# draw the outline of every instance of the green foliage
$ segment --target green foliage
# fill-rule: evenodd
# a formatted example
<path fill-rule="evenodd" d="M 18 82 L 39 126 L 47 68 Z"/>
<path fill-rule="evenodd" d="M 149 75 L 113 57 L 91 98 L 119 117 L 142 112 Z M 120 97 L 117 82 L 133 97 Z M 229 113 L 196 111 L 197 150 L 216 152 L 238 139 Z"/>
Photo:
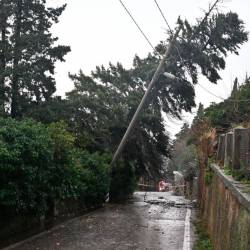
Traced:
<path fill-rule="evenodd" d="M 214 14 L 197 30 L 199 24 L 191 26 L 186 20 L 183 25 L 182 38 L 176 41 L 179 51 L 173 49 L 164 67 L 163 71 L 171 73 L 177 77 L 173 80 L 161 75 L 151 93 L 147 108 L 143 112 L 137 125 L 129 139 L 122 155 L 124 162 L 135 162 L 136 174 L 141 175 L 149 173 L 153 176 L 159 176 L 164 157 L 169 157 L 171 148 L 169 137 L 165 130 L 164 115 L 170 115 L 179 119 L 183 110 L 190 111 L 195 105 L 194 96 L 195 98 L 194 86 L 197 82 L 199 71 L 215 84 L 220 78 L 218 71 L 225 68 L 225 58 L 228 53 L 237 53 L 240 45 L 246 42 L 248 38 L 243 23 L 236 14 L 231 12 L 226 14 Z M 74 90 L 67 94 L 67 98 L 72 108 L 69 120 L 70 126 L 77 139 L 76 143 L 79 147 L 86 148 L 92 152 L 96 150 L 101 151 L 105 148 L 111 151 L 115 150 L 123 135 L 159 63 L 159 56 L 155 53 L 143 58 L 135 56 L 132 69 L 125 69 L 119 62 L 115 65 L 110 63 L 109 67 L 99 66 L 88 76 L 81 71 L 77 74 L 70 76 L 75 86 Z M 164 54 L 167 44 L 162 42 L 155 48 L 159 54 Z M 182 55 L 183 60 L 179 58 L 178 52 Z M 192 82 L 187 74 L 191 74 Z"/>
<path fill-rule="evenodd" d="M 197 239 L 195 243 L 194 250 L 213 250 L 212 243 L 211 245 L 211 240 L 210 240 L 208 235 L 205 230 L 204 225 L 200 222 L 198 222 L 195 224 L 196 228 Z"/>
<path fill-rule="evenodd" d="M 239 87 L 234 87 L 231 97 L 224 101 L 218 104 L 213 104 L 205 110 L 205 117 L 207 117 L 213 127 L 227 129 L 231 127 L 236 124 L 249 121 L 250 119 L 250 104 L 249 106 L 250 100 L 250 81 L 247 77 L 244 84 Z"/>
<path fill-rule="evenodd" d="M 78 187 L 77 194 L 78 192 L 78 197 L 83 205 L 88 207 L 90 206 L 94 206 L 104 203 L 105 197 L 109 190 L 110 180 L 109 169 L 109 165 L 111 158 L 109 154 L 100 154 L 96 153 L 92 154 L 86 151 L 76 153 L 76 165 L 75 169 L 77 177 L 76 178 L 76 184 Z"/>
<path fill-rule="evenodd" d="M 134 69 L 127 70 L 120 64 L 114 65 L 110 64 L 108 68 L 98 66 L 91 76 L 86 76 L 80 71 L 78 75 L 70 75 L 75 85 L 75 89 L 66 95 L 69 102 L 73 107 L 70 119 L 70 127 L 77 138 L 76 143 L 78 147 L 86 149 L 91 152 L 108 150 L 114 152 L 121 139 L 144 93 L 146 84 L 149 79 L 145 73 L 143 67 L 151 61 L 148 58 L 143 64 L 138 62 L 140 60 L 137 56 L 137 64 Z M 155 176 L 159 175 L 159 170 L 161 169 L 162 157 L 169 155 L 169 137 L 165 130 L 161 107 L 157 99 L 155 99 L 141 116 L 139 122 L 128 140 L 122 156 L 125 162 L 135 161 L 137 175 L 147 172 L 145 166 L 147 165 L 150 172 Z"/>
<path fill-rule="evenodd" d="M 35 120 L 43 123 L 48 124 L 55 122 L 63 121 L 67 122 L 70 118 L 71 114 L 74 109 L 72 105 L 66 100 L 61 98 L 60 96 L 56 96 L 45 102 L 43 102 L 38 105 L 32 105 L 29 110 L 28 110 L 22 115 L 25 117 L 31 118 Z"/>
<path fill-rule="evenodd" d="M 190 136 L 191 132 L 188 124 L 186 123 L 185 122 L 179 133 L 177 135 L 176 133 L 176 138 L 173 144 L 172 153 L 172 158 L 168 165 L 168 169 L 172 171 L 176 170 L 179 171 L 183 172 L 185 180 L 187 181 L 191 181 L 198 173 L 198 162 L 196 148 L 192 141 L 192 139 Z"/>
<path fill-rule="evenodd" d="M 48 101 L 56 90 L 55 85 L 54 72 L 56 61 L 64 61 L 64 56 L 70 51 L 70 47 L 55 44 L 59 38 L 51 36 L 51 28 L 54 23 L 57 23 L 60 16 L 65 9 L 66 5 L 55 8 L 46 8 L 46 0 L 3 0 L 0 2 L 1 16 L 1 20 L 0 31 L 2 35 L 0 41 L 0 72 L 1 104 L 1 109 L 6 109 L 11 106 L 10 110 L 12 117 L 21 117 L 24 112 L 28 110 L 31 106 L 36 105 L 44 101 Z"/>
<path fill-rule="evenodd" d="M 0 119 L 0 167 L 1 171 L 0 180 L 0 205 L 14 209 L 18 212 L 36 211 L 41 212 L 46 209 L 46 201 L 50 194 L 51 188 L 49 185 L 51 176 L 53 173 L 53 142 L 49 135 L 49 130 L 41 124 L 28 120 L 22 122 L 18 122 L 11 119 Z"/>
<path fill-rule="evenodd" d="M 74 174 L 75 167 L 74 164 L 74 156 L 73 152 L 74 146 L 74 138 L 67 130 L 67 125 L 63 122 L 59 122 L 55 123 L 51 123 L 48 127 L 50 133 L 49 135 L 52 140 L 53 150 L 53 161 L 51 164 L 52 171 L 51 175 L 49 179 L 49 185 L 51 189 L 50 198 L 49 196 L 50 201 L 66 199 L 66 198 L 75 197 L 77 194 L 77 189 L 75 186 L 74 179 L 72 179 L 72 174 Z"/>
<path fill-rule="evenodd" d="M 90 206 L 102 203 L 109 186 L 108 162 L 110 162 L 110 156 L 106 154 L 101 155 L 97 153 L 93 154 L 86 152 L 82 152 L 74 148 L 74 137 L 67 131 L 67 127 L 64 122 L 59 122 L 46 126 L 31 120 L 26 120 L 19 122 L 12 119 L 0 119 L 0 207 L 16 213 L 25 213 L 40 214 L 45 213 L 50 205 L 55 201 L 59 201 L 69 198 L 80 199 L 84 206 Z"/>
<path fill-rule="evenodd" d="M 197 83 L 198 79 L 198 72 L 201 71 L 202 73 L 210 82 L 215 83 L 220 79 L 219 70 L 224 69 L 226 64 L 225 61 L 225 57 L 230 53 L 238 54 L 238 48 L 248 40 L 248 34 L 245 30 L 243 21 L 239 19 L 238 14 L 230 12 L 228 13 L 220 13 L 212 14 L 211 17 L 206 19 L 200 27 L 200 22 L 196 25 L 192 26 L 185 20 L 183 28 L 184 30 L 183 39 L 177 41 L 177 45 L 181 52 L 184 63 L 180 62 L 180 64 L 185 66 L 188 70 L 192 78 L 193 83 Z M 175 56 L 178 57 L 178 51 L 175 51 Z"/>
<path fill-rule="evenodd" d="M 209 168 L 211 167 L 206 167 L 205 172 L 205 183 L 206 185 L 210 185 L 212 182 L 213 177 L 213 173 L 211 169 Z"/>
<path fill-rule="evenodd" d="M 111 201 L 121 201 L 125 200 L 135 191 L 137 180 L 136 178 L 134 165 L 130 163 L 125 163 L 120 161 L 113 170 L 111 180 L 110 191 L 110 195 Z"/>
<path fill-rule="evenodd" d="M 227 166 L 224 166 L 223 170 L 226 175 L 228 175 L 232 176 L 233 174 L 233 172 L 231 168 L 226 165 Z"/>

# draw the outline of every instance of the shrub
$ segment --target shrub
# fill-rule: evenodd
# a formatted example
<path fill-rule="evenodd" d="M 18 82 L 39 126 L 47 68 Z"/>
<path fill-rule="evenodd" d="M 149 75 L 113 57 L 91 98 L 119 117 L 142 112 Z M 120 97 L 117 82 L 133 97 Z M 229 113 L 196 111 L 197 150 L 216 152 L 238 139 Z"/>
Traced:
<path fill-rule="evenodd" d="M 109 188 L 109 168 L 110 156 L 106 154 L 102 154 L 96 153 L 92 154 L 86 151 L 79 151 L 74 146 L 74 137 L 67 130 L 67 126 L 62 122 L 53 123 L 48 126 L 36 122 L 32 120 L 16 121 L 12 119 L 0 119 L 0 206 L 2 210 L 6 210 L 8 215 L 11 212 L 16 213 L 29 214 L 33 214 L 37 215 L 46 213 L 51 206 L 53 206 L 54 202 L 66 199 L 80 199 L 84 207 L 100 205 L 104 200 Z"/>
<path fill-rule="evenodd" d="M 53 162 L 51 166 L 51 170 L 54 171 L 50 177 L 49 184 L 51 189 L 50 192 L 50 201 L 66 199 L 67 198 L 77 198 L 77 186 L 75 182 L 75 175 L 74 170 L 75 172 L 74 138 L 67 130 L 67 125 L 63 122 L 57 122 L 49 125 L 50 135 L 52 139 L 53 149 Z"/>
<path fill-rule="evenodd" d="M 110 197 L 111 201 L 117 202 L 126 200 L 134 191 L 136 187 L 136 182 L 137 184 L 136 178 L 134 165 L 130 163 L 125 164 L 124 162 L 120 161 L 121 162 L 117 163 L 113 170 L 111 178 L 110 191 Z"/>
<path fill-rule="evenodd" d="M 83 205 L 89 207 L 99 205 L 103 203 L 106 195 L 108 193 L 110 182 L 109 168 L 110 156 L 107 154 L 102 154 L 97 153 L 91 154 L 86 151 L 82 152 L 78 152 L 76 159 L 76 165 L 77 176 L 76 181 L 78 189 L 78 196 L 80 200 Z"/>
<path fill-rule="evenodd" d="M 52 172 L 51 166 L 53 166 L 53 143 L 48 128 L 39 123 L 29 120 L 19 122 L 12 119 L 0 119 L 0 169 L 1 173 L 0 178 L 0 205 L 19 212 L 35 211 L 39 213 L 45 211 L 47 206 L 46 203 L 50 190 L 49 183 Z"/>
<path fill-rule="evenodd" d="M 212 244 L 208 234 L 206 232 L 205 226 L 199 221 L 195 223 L 196 228 L 196 232 L 197 238 L 195 243 L 194 250 L 213 250 Z"/>

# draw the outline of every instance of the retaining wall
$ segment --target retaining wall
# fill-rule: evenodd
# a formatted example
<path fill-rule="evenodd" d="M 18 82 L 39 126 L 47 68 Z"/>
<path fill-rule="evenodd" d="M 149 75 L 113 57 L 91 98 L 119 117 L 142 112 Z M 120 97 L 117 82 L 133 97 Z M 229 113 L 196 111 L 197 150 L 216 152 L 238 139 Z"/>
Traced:
<path fill-rule="evenodd" d="M 234 180 L 234 179 L 224 174 L 220 167 L 215 164 L 211 164 L 210 169 L 209 178 L 206 176 L 206 185 L 204 180 L 202 189 L 203 191 L 201 202 L 201 210 L 203 219 L 206 224 L 207 230 L 210 236 L 215 250 L 249 250 L 250 248 L 250 187 Z"/>

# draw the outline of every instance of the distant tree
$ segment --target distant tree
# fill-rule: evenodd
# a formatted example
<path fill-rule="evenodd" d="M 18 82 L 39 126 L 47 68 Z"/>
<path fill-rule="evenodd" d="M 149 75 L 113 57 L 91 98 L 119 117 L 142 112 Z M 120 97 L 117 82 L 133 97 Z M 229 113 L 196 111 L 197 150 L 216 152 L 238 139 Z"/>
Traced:
<path fill-rule="evenodd" d="M 46 8 L 46 0 L 0 0 L 1 12 L 1 21 L 0 30 L 2 33 L 0 43 L 0 68 L 1 106 L 2 114 L 4 109 L 9 108 L 12 117 L 21 117 L 23 112 L 26 111 L 31 103 L 39 104 L 43 101 L 48 101 L 56 90 L 55 86 L 54 71 L 56 60 L 64 61 L 64 57 L 70 50 L 69 46 L 54 45 L 58 38 L 52 36 L 50 29 L 54 23 L 57 23 L 59 17 L 65 9 L 66 5 L 56 8 Z"/>
<path fill-rule="evenodd" d="M 189 132 L 190 132 L 189 129 L 190 131 L 189 124 L 186 122 L 185 122 L 178 133 L 175 135 L 177 139 L 187 138 L 185 137 L 187 137 Z"/>
<path fill-rule="evenodd" d="M 240 86 L 239 87 L 237 77 L 234 83 L 234 87 L 230 97 L 224 101 L 220 103 L 211 105 L 206 109 L 204 113 L 206 118 L 210 122 L 212 126 L 217 128 L 220 130 L 226 130 L 235 125 L 240 123 L 249 122 L 250 120 L 250 80 L 246 79 L 245 83 Z"/>
<path fill-rule="evenodd" d="M 184 123 L 179 133 L 176 134 L 176 139 L 174 140 L 172 149 L 171 154 L 172 155 L 171 159 L 168 163 L 168 168 L 172 171 L 177 170 L 183 172 L 184 176 L 193 176 L 197 174 L 198 168 L 197 155 L 195 145 L 192 143 L 190 143 L 192 138 L 191 130 L 188 124 Z"/>

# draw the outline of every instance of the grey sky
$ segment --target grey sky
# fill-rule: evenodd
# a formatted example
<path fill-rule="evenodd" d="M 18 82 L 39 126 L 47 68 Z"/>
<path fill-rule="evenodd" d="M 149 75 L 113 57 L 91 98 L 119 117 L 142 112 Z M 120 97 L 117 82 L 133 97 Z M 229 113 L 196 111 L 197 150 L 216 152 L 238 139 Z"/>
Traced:
<path fill-rule="evenodd" d="M 102 64 L 107 65 L 110 61 L 114 63 L 118 61 L 122 63 L 125 67 L 130 67 L 135 53 L 142 57 L 152 50 L 127 15 L 118 0 L 50 0 L 50 5 L 58 5 L 58 3 L 68 3 L 67 8 L 61 17 L 60 22 L 53 27 L 53 33 L 59 37 L 59 42 L 71 46 L 72 51 L 66 58 L 66 63 L 58 63 L 56 69 L 56 75 L 58 94 L 62 95 L 73 88 L 73 84 L 68 78 L 68 72 L 76 73 L 81 69 L 86 73 L 90 73 L 96 66 Z M 155 5 L 154 0 L 123 0 L 153 44 L 156 45 L 161 40 L 166 39 L 166 26 Z M 242 46 L 239 56 L 228 56 L 226 70 L 221 73 L 222 79 L 217 86 L 201 79 L 200 83 L 216 95 L 226 98 L 231 91 L 231 86 L 235 77 L 238 76 L 240 81 L 244 79 L 247 71 L 250 71 L 250 42 Z M 187 18 L 190 22 L 194 22 L 196 18 L 203 16 L 203 10 L 207 10 L 209 1 L 205 0 L 157 0 L 170 24 L 173 28 L 179 14 L 183 18 Z M 221 11 L 233 11 L 238 13 L 241 19 L 245 22 L 247 30 L 250 30 L 250 0 L 231 0 L 224 3 L 221 7 Z M 212 102 L 217 102 L 221 100 L 205 92 L 201 87 L 196 86 L 196 99 L 197 103 L 202 102 L 206 107 Z M 178 129 L 175 125 L 170 123 L 170 129 L 174 132 Z M 191 120 L 188 115 L 186 120 Z"/>

